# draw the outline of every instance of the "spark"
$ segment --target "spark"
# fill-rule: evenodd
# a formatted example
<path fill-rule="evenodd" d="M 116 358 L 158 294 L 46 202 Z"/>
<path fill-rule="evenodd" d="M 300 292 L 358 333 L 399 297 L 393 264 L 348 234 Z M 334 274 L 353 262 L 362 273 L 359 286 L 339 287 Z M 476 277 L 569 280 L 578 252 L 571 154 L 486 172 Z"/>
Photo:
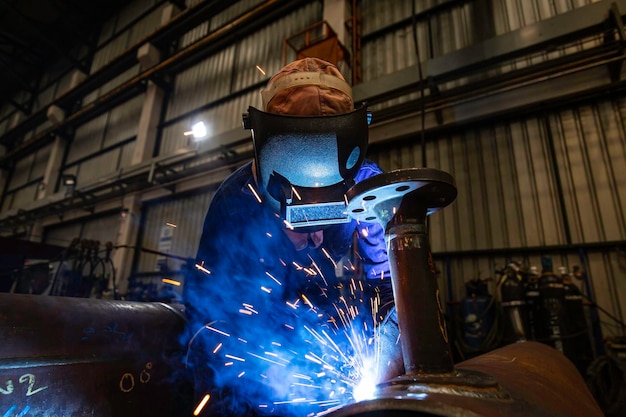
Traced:
<path fill-rule="evenodd" d="M 309 384 L 296 383 L 292 383 L 293 386 L 298 386 L 312 388 L 318 389 L 322 389 L 322 387 L 320 386 Z"/>
<path fill-rule="evenodd" d="M 239 309 L 239 312 L 243 314 L 250 315 L 254 314 L 249 310 L 245 309 Z"/>
<path fill-rule="evenodd" d="M 269 294 L 271 293 L 271 289 L 267 288 L 268 287 L 261 286 L 261 290 Z"/>
<path fill-rule="evenodd" d="M 262 201 L 259 195 L 252 185 L 251 183 L 246 184 L 251 191 L 256 199 L 259 203 L 262 203 Z"/>
<path fill-rule="evenodd" d="M 266 275 L 276 282 L 278 285 L 282 286 L 282 283 L 276 278 L 271 274 L 270 273 L 266 271 Z"/>
<path fill-rule="evenodd" d="M 302 200 L 301 196 L 299 194 L 296 189 L 295 189 L 292 184 L 291 188 L 294 194 L 297 198 L 298 200 Z"/>
<path fill-rule="evenodd" d="M 306 296 L 307 295 L 302 294 L 302 296 L 304 303 L 308 305 L 312 308 L 314 308 L 313 304 L 311 302 Z"/>
<path fill-rule="evenodd" d="M 165 225 L 174 228 L 178 227 L 176 226 L 178 225 L 169 222 L 166 222 Z"/>
<path fill-rule="evenodd" d="M 369 232 L 367 227 L 361 230 L 362 235 L 365 237 L 369 236 Z"/>
<path fill-rule="evenodd" d="M 221 349 L 222 345 L 221 341 L 214 349 L 213 352 L 215 354 Z"/>
<path fill-rule="evenodd" d="M 335 269 L 337 268 L 337 264 L 336 263 L 329 253 L 328 253 L 326 249 L 322 247 L 322 251 L 327 258 L 333 263 Z"/>
<path fill-rule="evenodd" d="M 171 280 L 172 279 L 163 278 L 162 281 L 164 283 L 173 285 L 178 286 L 182 285 L 181 284 L 179 281 Z"/>
<path fill-rule="evenodd" d="M 322 361 L 309 354 L 305 354 L 305 358 L 306 358 L 313 362 L 318 363 L 316 364 L 322 365 L 323 363 Z"/>
<path fill-rule="evenodd" d="M 241 362 L 245 362 L 245 359 L 232 355 L 228 354 L 226 354 L 225 357 L 231 359 L 236 360 Z"/>
<path fill-rule="evenodd" d="M 230 334 L 227 333 L 212 327 L 208 325 L 203 326 L 209 330 L 210 330 L 225 336 L 228 337 L 230 337 Z"/>
<path fill-rule="evenodd" d="M 289 230 L 293 230 L 295 229 L 293 225 L 290 224 L 287 220 L 283 220 L 283 221 L 287 228 L 291 229 Z"/>
<path fill-rule="evenodd" d="M 209 270 L 203 266 L 204 262 L 203 260 L 202 264 L 195 264 L 195 267 L 199 270 L 207 274 L 211 274 L 211 271 Z"/>
<path fill-rule="evenodd" d="M 238 378 L 241 378 L 245 373 L 245 371 L 242 371 L 239 375 L 238 373 Z"/>
<path fill-rule="evenodd" d="M 259 359 L 275 364 L 283 367 L 286 365 L 284 364 L 279 362 L 273 361 L 267 358 L 263 357 L 259 355 L 253 354 L 255 353 L 248 352 L 248 354 Z"/>
<path fill-rule="evenodd" d="M 244 303 L 245 304 L 243 304 L 246 310 L 250 312 L 258 315 L 259 314 L 258 311 L 256 311 L 252 305 Z"/>
<path fill-rule="evenodd" d="M 297 398 L 299 399 L 295 399 L 286 401 L 280 401 L 274 402 L 275 405 L 286 404 L 301 402 L 303 402 L 307 401 L 306 398 Z"/>
<path fill-rule="evenodd" d="M 265 76 L 266 74 L 266 72 L 258 65 L 256 65 L 256 69 L 263 75 Z"/>
<path fill-rule="evenodd" d="M 210 398 L 210 394 L 207 393 L 200 402 L 196 408 L 193 413 L 194 416 L 198 416 L 201 412 L 209 400 Z"/>

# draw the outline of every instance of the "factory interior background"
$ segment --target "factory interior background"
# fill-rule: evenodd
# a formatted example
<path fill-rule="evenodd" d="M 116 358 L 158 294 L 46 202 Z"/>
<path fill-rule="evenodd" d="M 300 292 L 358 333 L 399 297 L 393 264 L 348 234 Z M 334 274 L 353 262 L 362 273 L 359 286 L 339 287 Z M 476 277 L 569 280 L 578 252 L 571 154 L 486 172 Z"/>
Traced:
<path fill-rule="evenodd" d="M 316 56 L 336 63 L 353 88 L 354 103 L 366 102 L 373 115 L 367 156 L 387 171 L 424 166 L 446 171 L 455 178 L 459 192 L 455 202 L 429 218 L 429 233 L 441 299 L 446 309 L 455 355 L 464 360 L 507 343 L 501 285 L 509 273 L 538 278 L 548 267 L 573 290 L 584 312 L 574 340 L 571 358 L 590 387 L 603 383 L 620 389 L 593 392 L 607 416 L 625 413 L 626 323 L 626 152 L 626 87 L 624 63 L 626 0 L 377 0 L 101 1 L 44 0 L 31 2 L 4 0 L 0 2 L 0 243 L 0 292 L 53 297 L 180 303 L 188 269 L 193 269 L 204 218 L 219 183 L 254 155 L 249 131 L 242 129 L 241 116 L 250 106 L 261 108 L 260 92 L 272 74 L 297 57 Z M 0 415 L 13 405 L 2 390 Z"/>

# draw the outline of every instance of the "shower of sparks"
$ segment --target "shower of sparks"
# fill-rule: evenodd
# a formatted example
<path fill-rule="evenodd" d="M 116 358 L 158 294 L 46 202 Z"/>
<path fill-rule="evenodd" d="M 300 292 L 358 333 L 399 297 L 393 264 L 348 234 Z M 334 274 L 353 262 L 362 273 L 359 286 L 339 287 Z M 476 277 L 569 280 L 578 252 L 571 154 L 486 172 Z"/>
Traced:
<path fill-rule="evenodd" d="M 242 324 L 232 327 L 227 323 L 211 323 L 204 325 L 205 335 L 211 342 L 212 352 L 221 366 L 224 379 L 234 381 L 230 386 L 238 385 L 248 400 L 257 402 L 250 405 L 271 413 L 285 415 L 305 415 L 309 417 L 321 417 L 339 406 L 369 398 L 373 395 L 377 378 L 373 373 L 380 368 L 381 350 L 376 332 L 382 318 L 379 314 L 380 293 L 375 291 L 373 297 L 366 296 L 363 282 L 355 279 L 345 279 L 331 287 L 314 260 L 310 257 L 311 265 L 280 262 L 283 266 L 291 268 L 305 278 L 315 280 L 317 295 L 328 299 L 331 289 L 338 289 L 341 295 L 330 301 L 334 311 L 322 313 L 313 302 L 314 298 L 301 293 L 298 297 L 280 301 L 269 286 L 250 286 L 251 290 L 265 295 L 260 301 L 232 303 L 231 311 L 240 313 Z M 251 386 L 260 386 L 264 393 L 262 397 L 247 398 L 246 389 Z M 266 276 L 279 286 L 284 285 L 267 271 Z M 208 396 L 197 408 L 200 412 L 208 400 Z M 325 256 L 332 260 L 329 254 L 322 248 Z M 190 346 L 200 331 L 190 341 Z"/>

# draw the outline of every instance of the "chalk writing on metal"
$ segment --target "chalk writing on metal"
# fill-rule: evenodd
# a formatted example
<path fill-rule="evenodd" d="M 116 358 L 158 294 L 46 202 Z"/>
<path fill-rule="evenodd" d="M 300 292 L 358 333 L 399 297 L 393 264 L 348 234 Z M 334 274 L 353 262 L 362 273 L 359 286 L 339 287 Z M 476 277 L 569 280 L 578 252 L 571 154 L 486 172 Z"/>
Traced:
<path fill-rule="evenodd" d="M 33 388 L 35 384 L 35 375 L 31 374 L 23 374 L 19 379 L 19 383 L 23 383 L 28 381 L 28 387 L 27 391 L 26 396 L 30 396 L 35 394 L 48 388 L 47 386 L 41 387 L 33 390 Z"/>
<path fill-rule="evenodd" d="M 87 327 L 82 330 L 83 336 L 80 338 L 83 340 L 88 340 L 90 336 L 100 332 L 108 333 L 120 337 L 122 341 L 128 341 L 132 337 L 133 333 L 131 332 L 126 332 L 118 330 L 118 323 L 114 321 L 111 325 L 103 327 L 100 331 L 93 327 Z"/>
<path fill-rule="evenodd" d="M 152 363 L 150 362 L 148 362 L 145 367 L 142 371 L 140 375 L 140 381 L 141 383 L 145 383 L 149 382 L 150 378 L 151 377 L 149 372 L 146 370 L 150 370 L 152 367 Z"/>
<path fill-rule="evenodd" d="M 121 391 L 126 393 L 130 392 L 134 389 L 135 385 L 135 379 L 132 373 L 127 372 L 122 375 L 120 380 L 119 385 Z M 148 372 L 153 366 L 152 362 L 147 362 L 143 370 L 139 374 L 139 381 L 144 384 L 149 382 L 151 377 L 150 373 Z"/>
<path fill-rule="evenodd" d="M 21 383 L 28 383 L 27 388 L 26 397 L 31 396 L 40 392 L 48 388 L 48 386 L 38 387 L 40 388 L 35 388 L 36 378 L 34 374 L 27 373 L 20 376 L 17 380 Z M 15 390 L 13 380 L 7 380 L 6 385 L 6 389 L 0 387 L 0 393 L 4 395 L 8 395 L 14 393 Z"/>
<path fill-rule="evenodd" d="M 13 383 L 12 380 L 8 380 L 6 384 L 6 390 L 2 388 L 0 388 L 0 393 L 6 395 L 13 393 L 14 389 Z"/>
<path fill-rule="evenodd" d="M 127 393 L 131 391 L 134 387 L 135 383 L 133 375 L 130 373 L 126 373 L 124 374 L 123 374 L 120 380 L 119 386 L 121 391 Z"/>

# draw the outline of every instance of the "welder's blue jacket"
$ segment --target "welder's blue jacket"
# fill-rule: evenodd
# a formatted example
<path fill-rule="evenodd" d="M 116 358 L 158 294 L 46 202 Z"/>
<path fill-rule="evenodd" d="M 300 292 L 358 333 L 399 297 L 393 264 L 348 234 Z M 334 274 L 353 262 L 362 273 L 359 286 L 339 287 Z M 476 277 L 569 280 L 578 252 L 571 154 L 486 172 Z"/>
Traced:
<path fill-rule="evenodd" d="M 201 333 L 204 325 L 223 333 L 203 332 L 205 342 L 199 342 L 200 336 L 194 339 L 193 350 L 209 352 L 218 349 L 217 342 L 225 334 L 231 336 L 223 343 L 244 340 L 247 353 L 251 351 L 253 343 L 269 339 L 278 345 L 287 346 L 294 338 L 284 329 L 294 329 L 303 321 L 316 320 L 324 325 L 337 328 L 346 312 L 347 304 L 360 304 L 357 315 L 380 321 L 393 304 L 389 267 L 383 229 L 379 224 L 350 222 L 332 225 L 323 230 L 323 243 L 317 248 L 313 245 L 298 251 L 285 232 L 283 222 L 268 205 L 260 203 L 255 194 L 256 187 L 250 162 L 229 176 L 218 188 L 206 216 L 196 260 L 196 268 L 186 280 L 184 290 L 184 300 L 192 331 Z M 223 386 L 228 384 L 226 378 L 237 379 L 238 374 L 230 375 L 222 362 L 213 368 L 214 385 Z M 359 182 L 382 172 L 373 162 L 365 161 L 356 176 L 355 181 Z M 370 312 L 372 299 L 380 300 L 378 311 Z M 235 344 L 229 349 L 237 350 L 242 346 Z M 207 361 L 200 360 L 201 366 L 205 366 Z M 340 258 L 347 262 L 339 263 Z"/>
<path fill-rule="evenodd" d="M 312 301 L 316 301 L 315 307 L 322 309 L 329 307 L 326 303 L 334 301 L 326 293 L 345 283 L 334 283 L 335 263 L 345 255 L 352 259 L 353 263 L 343 264 L 341 273 L 345 276 L 362 273 L 372 290 L 380 293 L 381 305 L 392 303 L 392 296 L 388 261 L 383 228 L 377 223 L 359 223 L 354 220 L 347 223 L 331 225 L 323 231 L 323 242 L 319 248 L 297 251 L 284 232 L 284 224 L 267 205 L 259 203 L 253 191 L 256 187 L 250 162 L 229 176 L 220 186 L 215 195 L 206 216 L 196 262 L 211 273 L 198 273 L 196 282 L 186 283 L 185 301 L 196 309 L 216 296 L 238 299 L 227 291 L 235 286 L 243 287 L 238 295 L 242 296 L 249 291 L 255 294 L 262 287 L 279 293 L 284 302 L 294 302 L 303 294 Z M 383 172 L 376 164 L 366 160 L 356 175 L 355 183 Z M 212 310 L 207 316 L 217 319 L 220 314 Z M 354 242 L 355 246 L 354 257 L 349 251 Z M 352 271 L 356 267 L 363 271 Z"/>

